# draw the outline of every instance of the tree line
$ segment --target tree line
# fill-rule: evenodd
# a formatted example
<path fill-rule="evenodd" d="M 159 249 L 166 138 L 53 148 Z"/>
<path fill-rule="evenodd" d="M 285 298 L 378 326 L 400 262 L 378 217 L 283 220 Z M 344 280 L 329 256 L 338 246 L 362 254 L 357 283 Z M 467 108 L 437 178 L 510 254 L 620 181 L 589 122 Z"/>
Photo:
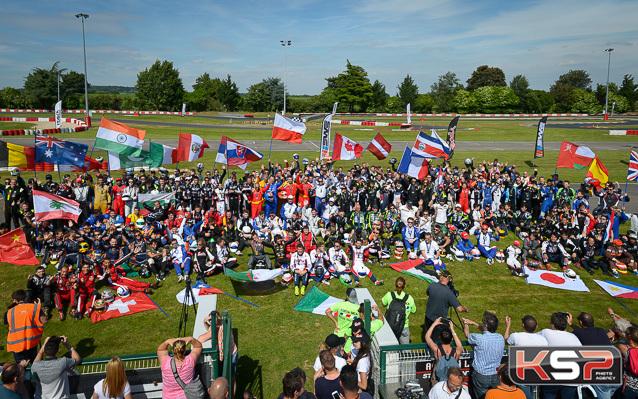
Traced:
<path fill-rule="evenodd" d="M 339 103 L 338 112 L 378 112 L 397 113 L 404 112 L 409 102 L 413 113 L 446 112 L 469 113 L 544 113 L 548 112 L 601 113 L 605 106 L 606 84 L 598 84 L 593 89 L 591 78 L 585 70 L 571 70 L 559 76 L 547 91 L 531 89 L 527 78 L 523 75 L 515 75 L 508 84 L 504 73 L 500 68 L 483 65 L 476 68 L 464 85 L 453 71 L 439 76 L 428 92 L 422 92 L 409 73 L 397 87 L 394 96 L 379 79 L 371 82 L 365 69 L 347 61 L 345 70 L 336 76 L 326 78 L 326 86 L 319 95 L 291 98 L 288 94 L 286 107 L 289 112 L 330 112 L 335 101 Z M 177 68 L 169 60 L 157 61 L 138 74 L 135 94 L 106 93 L 89 95 L 90 109 L 180 111 L 183 100 L 188 102 L 188 111 L 225 111 L 274 112 L 283 110 L 284 88 L 281 78 L 269 77 L 250 86 L 245 94 L 239 93 L 238 87 L 229 74 L 225 78 L 211 77 L 207 71 L 198 77 L 190 92 L 185 89 Z M 5 87 L 0 94 L 0 108 L 52 108 L 57 98 L 57 80 L 60 76 L 60 97 L 65 108 L 82 109 L 84 102 L 84 74 L 60 68 L 57 61 L 50 69 L 34 68 L 26 78 L 23 89 Z M 638 87 L 632 75 L 625 75 L 620 86 L 613 82 L 609 84 L 609 113 L 613 103 L 616 114 L 635 110 L 638 99 Z"/>

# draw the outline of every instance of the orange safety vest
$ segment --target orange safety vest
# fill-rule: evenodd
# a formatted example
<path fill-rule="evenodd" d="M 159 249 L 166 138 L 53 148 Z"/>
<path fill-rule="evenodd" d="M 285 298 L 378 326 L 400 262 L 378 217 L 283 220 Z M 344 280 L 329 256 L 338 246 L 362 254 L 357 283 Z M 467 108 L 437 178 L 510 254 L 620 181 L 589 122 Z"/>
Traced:
<path fill-rule="evenodd" d="M 41 341 L 44 325 L 40 322 L 41 305 L 39 304 L 20 304 L 10 309 L 7 317 L 9 324 L 9 332 L 7 338 L 7 351 L 12 352 L 21 352 L 36 347 Z"/>

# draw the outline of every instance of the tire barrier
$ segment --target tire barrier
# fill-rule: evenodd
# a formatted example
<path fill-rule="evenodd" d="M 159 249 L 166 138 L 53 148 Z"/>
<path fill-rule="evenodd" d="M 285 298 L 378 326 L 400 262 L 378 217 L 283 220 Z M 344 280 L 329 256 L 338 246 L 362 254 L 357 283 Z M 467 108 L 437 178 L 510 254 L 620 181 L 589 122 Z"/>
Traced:
<path fill-rule="evenodd" d="M 615 136 L 628 135 L 638 135 L 638 130 L 610 130 L 609 133 L 609 135 Z"/>
<path fill-rule="evenodd" d="M 90 112 L 94 114 L 119 114 L 142 115 L 182 115 L 182 112 L 160 111 L 139 111 L 127 110 L 123 111 L 115 110 L 91 110 Z M 53 110 L 40 110 L 18 109 L 0 109 L 0 113 L 53 113 Z M 66 114 L 83 114 L 87 111 L 83 110 L 63 110 L 62 112 Z M 196 115 L 198 112 L 185 112 L 184 115 L 189 116 Z"/>
<path fill-rule="evenodd" d="M 568 113 L 536 114 L 467 114 L 445 113 L 428 113 L 424 114 L 418 113 L 412 113 L 411 117 L 454 117 L 458 116 L 463 117 L 541 117 L 545 116 L 556 117 L 572 117 L 593 116 L 585 113 Z M 406 117 L 408 114 L 400 113 L 337 113 L 334 115 L 343 116 L 365 116 L 388 117 L 392 116 L 397 117 Z M 299 114 L 303 116 L 307 114 Z"/>
<path fill-rule="evenodd" d="M 49 129 L 22 129 L 0 130 L 0 136 L 30 135 L 39 134 L 44 134 L 46 135 L 62 133 L 69 133 L 87 131 L 87 126 L 83 120 L 72 118 L 62 118 L 62 122 L 78 125 L 77 127 Z M 0 121 L 13 122 L 55 122 L 55 118 L 49 117 L 36 118 L 34 117 L 0 117 Z"/>

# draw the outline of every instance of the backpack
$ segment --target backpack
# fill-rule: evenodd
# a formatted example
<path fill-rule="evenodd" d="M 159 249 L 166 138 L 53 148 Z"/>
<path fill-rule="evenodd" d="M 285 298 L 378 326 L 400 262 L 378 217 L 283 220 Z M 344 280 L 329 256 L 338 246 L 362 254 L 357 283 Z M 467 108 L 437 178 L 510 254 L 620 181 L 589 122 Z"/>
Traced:
<path fill-rule="evenodd" d="M 638 376 L 638 348 L 630 347 L 629 346 L 628 350 L 625 367 L 626 371 L 633 375 L 634 376 Z"/>
<path fill-rule="evenodd" d="M 432 383 L 443 381 L 447 381 L 447 372 L 450 367 L 456 367 L 460 368 L 458 361 L 454 357 L 454 349 L 450 355 L 446 355 L 443 349 L 441 344 L 438 344 L 438 349 L 441 355 L 440 359 L 436 363 L 433 369 L 432 378 Z"/>
<path fill-rule="evenodd" d="M 385 314 L 385 318 L 388 322 L 388 324 L 391 328 L 397 340 L 401 335 L 405 325 L 406 315 L 406 309 L 405 304 L 409 296 L 408 294 L 405 294 L 402 299 L 398 299 L 393 291 L 391 294 L 392 299 Z"/>

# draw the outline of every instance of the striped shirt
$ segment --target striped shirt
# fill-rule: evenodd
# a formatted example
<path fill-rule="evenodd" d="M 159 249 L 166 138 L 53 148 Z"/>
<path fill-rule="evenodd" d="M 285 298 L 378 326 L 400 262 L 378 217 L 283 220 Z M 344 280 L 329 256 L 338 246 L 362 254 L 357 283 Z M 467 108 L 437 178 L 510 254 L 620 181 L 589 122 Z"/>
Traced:
<path fill-rule="evenodd" d="M 484 375 L 496 375 L 497 373 L 496 368 L 500 366 L 503 355 L 505 344 L 504 338 L 501 334 L 485 331 L 481 334 L 477 333 L 470 334 L 468 338 L 468 343 L 473 346 L 474 352 L 473 368 L 477 373 Z"/>

